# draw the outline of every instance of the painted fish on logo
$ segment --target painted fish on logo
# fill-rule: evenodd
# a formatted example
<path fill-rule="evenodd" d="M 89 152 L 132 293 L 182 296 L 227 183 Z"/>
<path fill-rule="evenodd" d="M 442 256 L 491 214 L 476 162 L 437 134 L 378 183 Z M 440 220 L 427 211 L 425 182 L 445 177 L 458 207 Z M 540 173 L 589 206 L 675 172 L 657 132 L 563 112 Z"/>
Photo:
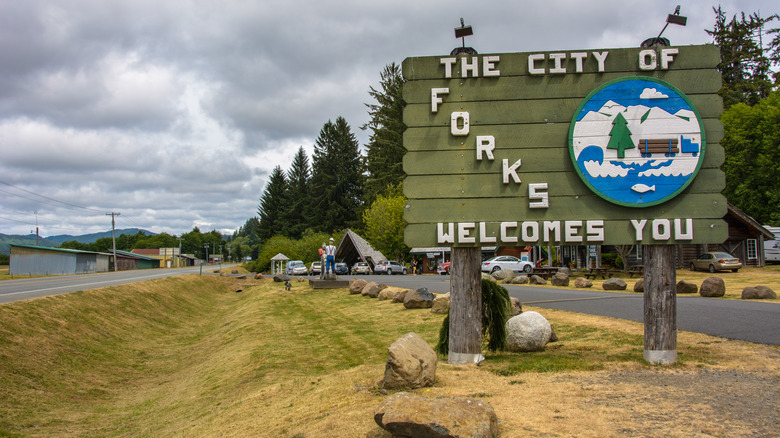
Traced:
<path fill-rule="evenodd" d="M 615 204 L 632 207 L 645 207 L 660 204 L 673 198 L 685 189 L 693 180 L 701 166 L 705 151 L 705 134 L 699 113 L 687 97 L 672 85 L 650 77 L 625 77 L 605 83 L 586 97 L 576 112 L 571 123 L 569 135 L 570 155 L 579 175 L 585 184 L 600 197 Z"/>

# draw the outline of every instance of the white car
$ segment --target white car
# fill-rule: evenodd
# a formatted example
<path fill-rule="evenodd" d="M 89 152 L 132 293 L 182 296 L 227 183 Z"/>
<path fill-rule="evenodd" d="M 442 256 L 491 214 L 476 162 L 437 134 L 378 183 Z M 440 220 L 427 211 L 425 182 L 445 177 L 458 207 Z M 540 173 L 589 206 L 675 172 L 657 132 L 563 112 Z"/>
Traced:
<path fill-rule="evenodd" d="M 287 275 L 308 275 L 308 271 L 303 261 L 298 260 L 296 261 L 290 261 L 287 266 L 287 272 L 286 270 Z"/>
<path fill-rule="evenodd" d="M 534 264 L 529 261 L 525 261 L 513 256 L 497 256 L 483 262 L 481 266 L 481 272 L 493 273 L 502 269 L 510 269 L 515 272 L 529 273 L 533 270 Z"/>

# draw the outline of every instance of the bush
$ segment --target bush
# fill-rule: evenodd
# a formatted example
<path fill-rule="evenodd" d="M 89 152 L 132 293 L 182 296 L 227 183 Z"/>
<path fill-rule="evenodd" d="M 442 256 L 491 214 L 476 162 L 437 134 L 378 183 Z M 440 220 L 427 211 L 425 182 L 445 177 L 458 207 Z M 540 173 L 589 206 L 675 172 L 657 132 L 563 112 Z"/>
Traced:
<path fill-rule="evenodd" d="M 602 265 L 607 265 L 616 268 L 623 269 L 623 261 L 621 257 L 617 254 L 611 253 L 605 253 L 601 255 L 601 261 Z"/>

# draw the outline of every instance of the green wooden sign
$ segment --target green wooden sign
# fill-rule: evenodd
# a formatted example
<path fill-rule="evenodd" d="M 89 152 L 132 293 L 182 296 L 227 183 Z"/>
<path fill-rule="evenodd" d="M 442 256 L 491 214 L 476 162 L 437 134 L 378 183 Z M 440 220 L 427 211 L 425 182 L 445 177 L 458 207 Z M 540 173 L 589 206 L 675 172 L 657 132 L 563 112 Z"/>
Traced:
<path fill-rule="evenodd" d="M 563 52 L 545 52 L 409 58 L 403 62 L 406 133 L 403 140 L 408 152 L 404 158 L 407 229 L 405 235 L 406 244 L 413 247 L 560 244 L 663 244 L 723 242 L 726 238 L 726 200 L 721 194 L 726 180 L 719 168 L 724 159 L 720 96 L 719 51 L 715 45 L 700 46 L 616 49 Z"/>

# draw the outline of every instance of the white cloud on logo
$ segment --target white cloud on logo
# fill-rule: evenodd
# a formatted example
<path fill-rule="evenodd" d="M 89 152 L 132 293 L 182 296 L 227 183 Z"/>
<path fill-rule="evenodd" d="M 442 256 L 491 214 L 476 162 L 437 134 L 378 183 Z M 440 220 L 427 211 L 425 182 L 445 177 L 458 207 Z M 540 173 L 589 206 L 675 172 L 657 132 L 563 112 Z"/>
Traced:
<path fill-rule="evenodd" d="M 655 88 L 645 88 L 641 94 L 639 99 L 663 99 L 668 98 L 668 95 L 666 95 L 660 92 Z"/>

